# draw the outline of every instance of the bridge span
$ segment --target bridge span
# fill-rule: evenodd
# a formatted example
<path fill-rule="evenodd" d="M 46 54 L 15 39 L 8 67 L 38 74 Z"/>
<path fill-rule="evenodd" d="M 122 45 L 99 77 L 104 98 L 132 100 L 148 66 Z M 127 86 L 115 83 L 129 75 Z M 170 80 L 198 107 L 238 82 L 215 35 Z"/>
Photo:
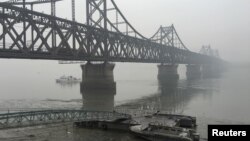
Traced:
<path fill-rule="evenodd" d="M 191 78 L 201 75 L 201 71 L 208 73 L 213 73 L 218 71 L 218 67 L 223 63 L 223 60 L 216 56 L 212 56 L 205 53 L 198 53 L 190 51 L 183 43 L 173 25 L 164 27 L 162 25 L 153 36 L 148 38 L 139 33 L 127 20 L 113 0 L 86 0 L 86 23 L 80 23 L 75 20 L 75 0 L 72 0 L 72 20 L 56 17 L 56 3 L 63 0 L 34 0 L 26 3 L 19 0 L 9 2 L 0 3 L 0 58 L 29 59 L 65 60 L 72 61 L 85 61 L 89 62 L 81 66 L 82 70 L 82 75 L 81 92 L 94 93 L 102 93 L 104 90 L 112 94 L 112 96 L 116 94 L 116 84 L 114 80 L 113 71 L 115 65 L 108 62 L 126 62 L 153 63 L 162 64 L 158 66 L 158 77 L 159 81 L 164 81 L 169 79 L 178 79 L 179 77 L 177 70 L 179 64 L 187 64 L 187 75 Z M 129 115 L 112 112 L 93 112 L 80 110 L 44 110 L 40 111 L 36 111 L 12 113 L 0 114 L 0 129 L 7 128 L 28 126 L 69 121 L 94 120 L 108 120 L 123 117 L 129 117 Z M 51 3 L 51 15 L 37 12 L 33 9 L 33 5 L 41 3 Z M 109 11 L 114 11 L 116 17 L 110 17 Z M 95 61 L 105 62 L 102 64 L 95 64 Z M 98 107 L 103 110 L 108 110 L 104 107 Z M 204 47 L 203 51 L 208 50 Z M 91 102 L 88 106 L 91 107 Z M 90 110 L 95 111 L 95 109 Z"/>
<path fill-rule="evenodd" d="M 207 70 L 206 73 L 213 73 L 218 71 L 218 67 L 223 64 L 223 60 L 216 56 L 212 56 L 205 53 L 206 49 L 199 53 L 192 52 L 187 48 L 178 35 L 177 31 L 173 25 L 165 27 L 161 26 L 152 37 L 148 38 L 144 36 L 140 33 L 130 24 L 116 4 L 114 0 L 86 0 L 86 23 L 80 23 L 76 21 L 75 14 L 75 0 L 72 0 L 72 20 L 56 17 L 56 3 L 63 0 L 33 0 L 33 2 L 10 1 L 8 2 L 0 3 L 0 58 L 33 59 L 65 60 L 70 61 L 87 61 L 85 71 L 90 70 L 103 74 L 109 71 L 106 65 L 94 67 L 90 62 L 100 61 L 105 63 L 110 62 L 128 62 L 151 63 L 156 63 L 160 64 L 158 77 L 174 76 L 178 78 L 177 70 L 178 64 L 188 64 L 187 69 L 187 74 L 192 76 L 200 73 L 202 67 Z M 33 9 L 33 5 L 41 3 L 51 3 L 51 15 L 37 12 Z M 109 12 L 113 12 L 117 15 L 113 18 Z M 27 8 L 30 4 L 30 9 Z"/>
<path fill-rule="evenodd" d="M 136 31 L 127 20 L 115 4 L 113 0 L 110 0 L 116 11 L 122 20 L 115 23 L 111 23 L 111 18 L 106 15 L 110 9 L 107 8 L 101 9 L 103 5 L 105 7 L 108 0 L 87 0 L 87 24 L 78 23 L 74 19 L 68 20 L 57 17 L 54 15 L 49 15 L 34 11 L 33 8 L 30 9 L 14 6 L 15 3 L 0 3 L 0 24 L 1 28 L 0 33 L 0 58 L 35 59 L 68 60 L 95 61 L 122 62 L 162 63 L 181 64 L 209 64 L 213 62 L 219 62 L 221 59 L 193 52 L 187 49 L 179 37 L 176 30 L 173 25 L 168 27 L 160 27 L 158 31 L 150 38 L 146 38 Z M 123 23 L 126 24 L 126 31 L 122 32 L 118 25 Z M 102 16 L 98 19 L 94 19 L 96 11 Z"/>

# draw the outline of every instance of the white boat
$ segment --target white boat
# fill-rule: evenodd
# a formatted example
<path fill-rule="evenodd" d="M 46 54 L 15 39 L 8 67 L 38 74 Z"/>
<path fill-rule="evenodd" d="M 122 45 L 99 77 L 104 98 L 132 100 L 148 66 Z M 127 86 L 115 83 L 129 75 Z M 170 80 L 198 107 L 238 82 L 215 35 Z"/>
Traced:
<path fill-rule="evenodd" d="M 58 79 L 56 79 L 56 82 L 59 83 L 77 83 L 81 82 L 81 79 L 76 78 L 72 76 L 62 76 Z"/>
<path fill-rule="evenodd" d="M 130 127 L 130 130 L 134 135 L 150 141 L 199 141 L 200 137 L 198 133 L 197 133 L 193 130 L 184 128 L 176 127 L 171 127 L 156 125 L 150 125 L 150 124 L 145 126 L 141 125 L 138 125 Z"/>

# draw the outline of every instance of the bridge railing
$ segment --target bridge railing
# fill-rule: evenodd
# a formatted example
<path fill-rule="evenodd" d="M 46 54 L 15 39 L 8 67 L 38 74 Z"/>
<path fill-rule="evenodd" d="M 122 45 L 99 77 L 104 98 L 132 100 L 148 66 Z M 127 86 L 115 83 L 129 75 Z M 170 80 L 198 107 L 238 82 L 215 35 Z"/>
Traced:
<path fill-rule="evenodd" d="M 69 108 L 71 109 L 67 108 L 0 108 L 0 114 L 13 113 L 25 112 L 40 111 L 56 110 L 81 110 L 81 108 Z"/>
<path fill-rule="evenodd" d="M 106 112 L 94 111 L 74 110 L 42 110 L 40 111 L 32 111 L 22 112 L 6 113 L 0 114 L 0 129 L 12 128 L 21 127 L 32 126 L 46 124 L 58 123 L 67 122 L 83 121 L 96 120 L 101 120 L 105 121 L 109 120 L 113 120 L 121 118 L 130 118 L 131 116 L 127 114 L 120 113 L 114 112 Z"/>

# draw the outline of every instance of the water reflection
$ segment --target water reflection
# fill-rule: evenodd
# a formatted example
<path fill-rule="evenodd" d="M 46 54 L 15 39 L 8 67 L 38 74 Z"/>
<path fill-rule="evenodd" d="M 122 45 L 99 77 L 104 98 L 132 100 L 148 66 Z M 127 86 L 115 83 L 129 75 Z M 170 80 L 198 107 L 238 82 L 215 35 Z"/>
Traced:
<path fill-rule="evenodd" d="M 71 88 L 76 86 L 79 85 L 79 82 L 57 82 L 55 83 L 63 88 Z"/>
<path fill-rule="evenodd" d="M 81 91 L 83 102 L 83 108 L 84 110 L 95 111 L 113 111 L 114 109 L 114 101 L 115 91 L 115 87 L 111 88 L 87 88 L 85 84 L 84 86 L 84 83 L 81 83 Z"/>
<path fill-rule="evenodd" d="M 159 79 L 158 82 L 158 92 L 150 96 L 144 97 L 127 103 L 119 106 L 116 108 L 121 109 L 127 109 L 126 112 L 127 112 L 134 115 L 156 113 L 154 112 L 160 111 L 161 113 L 176 114 L 186 114 L 186 111 L 188 111 L 190 107 L 190 103 L 195 103 L 196 98 L 201 96 L 205 99 L 210 99 L 213 95 L 214 87 L 212 81 L 208 81 L 204 83 L 206 81 L 199 79 L 190 79 L 186 80 L 170 79 Z M 205 85 L 203 86 L 205 87 L 200 87 L 201 80 Z M 196 114 L 191 113 L 191 115 L 195 116 Z"/>
<path fill-rule="evenodd" d="M 158 103 L 160 104 L 159 109 L 161 111 L 163 111 L 167 113 L 178 113 L 182 111 L 184 106 L 183 107 L 184 102 L 183 91 L 182 89 L 178 89 L 178 81 L 177 79 L 161 80 L 159 78 L 159 93 L 160 93 L 158 97 L 159 97 L 160 102 Z"/>
<path fill-rule="evenodd" d="M 76 128 L 78 129 L 73 129 L 73 135 L 74 133 L 73 140 L 76 141 L 144 141 L 143 139 L 137 138 L 127 132 L 128 133 L 126 133 L 119 131 L 115 131 L 109 132 L 111 131 L 96 130 L 86 129 L 82 129 Z"/>

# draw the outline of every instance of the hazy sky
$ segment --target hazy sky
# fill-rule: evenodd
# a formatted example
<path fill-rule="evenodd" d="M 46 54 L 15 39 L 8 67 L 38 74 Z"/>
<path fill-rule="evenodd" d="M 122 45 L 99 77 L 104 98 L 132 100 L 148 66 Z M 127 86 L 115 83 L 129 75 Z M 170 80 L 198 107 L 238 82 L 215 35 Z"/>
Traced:
<path fill-rule="evenodd" d="M 207 45 L 209 44 L 214 48 L 218 49 L 222 57 L 228 60 L 250 62 L 250 0 L 115 0 L 116 3 L 126 17 L 135 28 L 145 36 L 150 37 L 158 29 L 160 25 L 166 26 L 174 24 L 179 35 L 186 46 L 193 51 L 199 51 L 202 45 Z M 57 15 L 66 18 L 71 19 L 71 0 L 65 0 L 57 4 Z M 81 22 L 85 22 L 85 0 L 76 0 L 76 13 L 77 21 Z M 44 5 L 36 6 L 35 9 L 49 13 L 49 5 Z"/>

